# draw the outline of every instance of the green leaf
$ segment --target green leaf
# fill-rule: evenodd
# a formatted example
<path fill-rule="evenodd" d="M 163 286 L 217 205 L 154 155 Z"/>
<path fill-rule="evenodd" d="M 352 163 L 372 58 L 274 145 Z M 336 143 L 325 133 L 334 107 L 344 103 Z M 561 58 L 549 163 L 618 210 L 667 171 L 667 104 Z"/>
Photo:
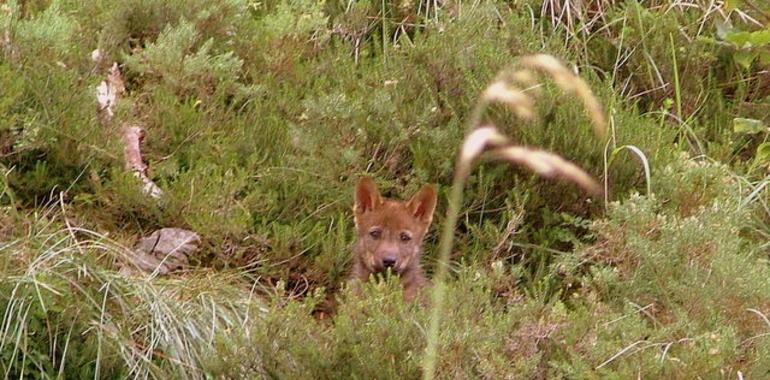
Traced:
<path fill-rule="evenodd" d="M 770 142 L 766 142 L 759 145 L 755 156 L 755 163 L 757 163 L 770 162 Z"/>
<path fill-rule="evenodd" d="M 743 31 L 729 31 L 724 34 L 724 40 L 734 44 L 739 47 L 745 47 L 746 44 L 750 43 L 751 37 L 751 33 Z"/>
<path fill-rule="evenodd" d="M 766 29 L 753 32 L 739 31 L 728 31 L 724 32 L 723 37 L 724 40 L 742 48 L 761 47 L 770 44 L 770 29 Z"/>
<path fill-rule="evenodd" d="M 770 29 L 763 30 L 757 31 L 750 33 L 749 39 L 749 43 L 755 47 L 759 47 L 764 46 L 770 44 Z"/>
<path fill-rule="evenodd" d="M 749 70 L 751 66 L 756 57 L 757 57 L 758 53 L 751 51 L 740 50 L 734 53 L 733 58 L 735 62 L 745 69 Z"/>
<path fill-rule="evenodd" d="M 731 11 L 742 6 L 743 1 L 741 0 L 724 0 L 724 5 L 726 10 Z"/>
<path fill-rule="evenodd" d="M 759 53 L 759 62 L 763 65 L 770 65 L 770 51 L 764 51 Z"/>
<path fill-rule="evenodd" d="M 767 130 L 767 129 L 763 122 L 759 120 L 754 119 L 740 118 L 733 118 L 733 128 L 735 133 L 744 134 L 754 134 L 763 132 Z"/>

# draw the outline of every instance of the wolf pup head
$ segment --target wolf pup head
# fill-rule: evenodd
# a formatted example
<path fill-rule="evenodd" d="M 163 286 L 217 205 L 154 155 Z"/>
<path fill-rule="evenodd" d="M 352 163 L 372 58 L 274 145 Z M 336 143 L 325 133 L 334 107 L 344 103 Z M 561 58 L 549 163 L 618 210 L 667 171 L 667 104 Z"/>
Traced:
<path fill-rule="evenodd" d="M 354 213 L 357 238 L 355 249 L 356 259 L 364 271 L 370 274 L 383 272 L 389 269 L 402 277 L 415 269 L 419 270 L 423 239 L 431 224 L 437 201 L 437 192 L 433 185 L 425 185 L 410 199 L 405 202 L 384 198 L 380 194 L 374 181 L 368 177 L 361 177 L 356 186 L 355 192 Z"/>

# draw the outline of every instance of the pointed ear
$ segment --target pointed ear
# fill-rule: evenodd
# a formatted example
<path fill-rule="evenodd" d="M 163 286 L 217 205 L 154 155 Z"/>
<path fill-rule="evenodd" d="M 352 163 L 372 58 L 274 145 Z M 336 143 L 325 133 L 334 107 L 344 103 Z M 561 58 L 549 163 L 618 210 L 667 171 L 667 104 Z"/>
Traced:
<path fill-rule="evenodd" d="M 367 211 L 372 211 L 382 203 L 382 199 L 375 183 L 370 177 L 360 177 L 356 185 L 355 193 L 354 210 L 356 214 L 361 214 Z"/>
<path fill-rule="evenodd" d="M 437 203 L 437 193 L 436 188 L 432 185 L 425 185 L 408 201 L 407 206 L 408 210 L 417 218 L 427 226 L 429 226 L 432 221 L 433 214 Z"/>

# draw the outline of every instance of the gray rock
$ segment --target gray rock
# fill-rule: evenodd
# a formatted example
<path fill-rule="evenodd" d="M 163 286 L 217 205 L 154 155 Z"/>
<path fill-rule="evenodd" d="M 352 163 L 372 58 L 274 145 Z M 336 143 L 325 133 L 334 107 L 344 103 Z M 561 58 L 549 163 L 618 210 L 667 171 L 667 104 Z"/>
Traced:
<path fill-rule="evenodd" d="M 199 248 L 200 238 L 197 233 L 187 230 L 176 228 L 163 228 L 154 232 L 148 236 L 140 239 L 135 245 L 134 250 L 133 264 L 142 270 L 150 273 L 157 271 L 158 274 L 164 275 L 176 270 L 183 269 L 189 265 L 188 255 L 196 252 Z"/>

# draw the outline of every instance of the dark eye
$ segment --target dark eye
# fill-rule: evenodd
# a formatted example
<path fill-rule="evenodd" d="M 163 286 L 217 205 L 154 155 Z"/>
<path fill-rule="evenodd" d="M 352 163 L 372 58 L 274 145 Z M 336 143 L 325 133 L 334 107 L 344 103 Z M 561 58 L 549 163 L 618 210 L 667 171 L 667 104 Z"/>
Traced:
<path fill-rule="evenodd" d="M 379 230 L 373 230 L 369 232 L 369 235 L 374 239 L 379 239 L 381 236 L 381 231 Z"/>
<path fill-rule="evenodd" d="M 403 231 L 400 235 L 400 239 L 402 242 L 406 242 L 411 240 L 412 238 L 410 235 L 404 232 Z"/>

